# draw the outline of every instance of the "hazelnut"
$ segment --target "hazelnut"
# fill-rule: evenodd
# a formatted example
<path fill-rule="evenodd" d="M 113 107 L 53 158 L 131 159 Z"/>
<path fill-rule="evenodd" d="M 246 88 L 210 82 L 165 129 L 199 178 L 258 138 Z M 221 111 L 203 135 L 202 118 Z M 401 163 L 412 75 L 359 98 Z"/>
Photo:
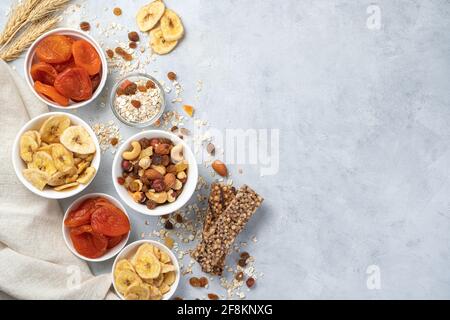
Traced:
<path fill-rule="evenodd" d="M 155 201 L 149 199 L 146 201 L 146 205 L 148 209 L 152 209 L 156 208 L 157 205 Z"/>
<path fill-rule="evenodd" d="M 185 172 L 183 171 L 177 173 L 177 178 L 180 180 L 182 180 L 186 178 L 187 176 Z"/>
<path fill-rule="evenodd" d="M 150 157 L 146 156 L 148 157 L 143 157 L 143 158 L 139 160 L 139 166 L 143 169 L 148 169 L 150 167 L 151 163 Z"/>
<path fill-rule="evenodd" d="M 169 190 L 167 193 L 167 201 L 170 203 L 174 202 L 176 199 L 176 194 L 173 190 Z"/>
<path fill-rule="evenodd" d="M 174 185 L 173 189 L 176 190 L 182 190 L 180 189 L 184 186 L 183 185 L 180 180 L 176 179 L 175 185 Z"/>

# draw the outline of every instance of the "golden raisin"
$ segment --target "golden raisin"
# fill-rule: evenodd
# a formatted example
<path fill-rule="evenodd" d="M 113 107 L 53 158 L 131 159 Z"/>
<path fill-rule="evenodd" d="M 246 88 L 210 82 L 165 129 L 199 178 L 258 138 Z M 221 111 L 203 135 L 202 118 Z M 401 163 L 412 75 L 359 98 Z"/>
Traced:
<path fill-rule="evenodd" d="M 168 79 L 172 81 L 176 80 L 177 79 L 177 75 L 173 72 L 169 72 L 167 75 Z"/>
<path fill-rule="evenodd" d="M 165 245 L 171 249 L 172 249 L 174 244 L 174 240 L 170 237 L 165 237 Z"/>
<path fill-rule="evenodd" d="M 84 21 L 80 23 L 80 29 L 84 31 L 89 31 L 91 27 L 89 22 Z"/>
<path fill-rule="evenodd" d="M 119 16 L 123 13 L 122 12 L 121 8 L 117 7 L 116 6 L 113 10 L 114 15 Z"/>

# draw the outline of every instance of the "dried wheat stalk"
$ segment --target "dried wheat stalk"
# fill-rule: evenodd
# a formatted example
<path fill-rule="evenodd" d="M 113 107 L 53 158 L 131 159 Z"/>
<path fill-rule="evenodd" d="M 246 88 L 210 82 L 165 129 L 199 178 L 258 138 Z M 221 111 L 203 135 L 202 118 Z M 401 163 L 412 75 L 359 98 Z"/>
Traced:
<path fill-rule="evenodd" d="M 7 61 L 11 61 L 17 59 L 25 49 L 29 47 L 38 37 L 47 31 L 55 26 L 58 22 L 59 18 L 55 16 L 50 16 L 34 22 L 28 25 L 22 34 L 18 37 L 13 40 L 8 47 L 3 50 L 0 54 L 0 59 Z"/>
<path fill-rule="evenodd" d="M 43 18 L 47 16 L 48 14 L 53 13 L 58 10 L 64 7 L 69 1 L 70 0 L 41 0 L 37 5 L 31 12 L 27 20 L 27 22 L 34 22 Z"/>
<path fill-rule="evenodd" d="M 0 36 L 0 44 L 3 44 L 9 41 L 16 33 L 26 22 L 28 17 L 35 7 L 40 0 L 23 0 L 21 3 L 16 5 L 11 11 L 7 22 L 5 26 L 4 30 Z"/>

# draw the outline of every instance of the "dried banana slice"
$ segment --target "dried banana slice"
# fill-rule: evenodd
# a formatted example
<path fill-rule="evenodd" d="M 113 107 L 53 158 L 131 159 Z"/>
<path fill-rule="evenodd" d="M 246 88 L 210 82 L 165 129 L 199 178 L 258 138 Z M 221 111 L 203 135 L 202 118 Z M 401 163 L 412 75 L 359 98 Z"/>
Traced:
<path fill-rule="evenodd" d="M 49 144 L 51 145 L 40 145 L 42 146 L 38 148 L 37 151 L 44 151 L 51 155 L 52 149 L 53 144 Z"/>
<path fill-rule="evenodd" d="M 160 275 L 156 278 L 152 280 L 152 285 L 158 287 L 158 288 L 163 284 L 164 278 L 164 274 L 160 273 Z"/>
<path fill-rule="evenodd" d="M 66 184 L 59 186 L 55 187 L 54 190 L 56 191 L 60 191 L 67 190 L 67 189 L 76 187 L 80 184 L 77 182 L 74 182 Z"/>
<path fill-rule="evenodd" d="M 37 143 L 39 145 L 41 145 L 42 141 L 41 140 L 41 136 L 39 132 L 40 131 L 34 130 L 30 130 L 23 133 L 24 136 L 28 135 L 34 139 Z"/>
<path fill-rule="evenodd" d="M 24 169 L 23 171 L 23 175 L 33 186 L 42 191 L 48 182 L 51 176 L 47 173 L 38 169 Z"/>
<path fill-rule="evenodd" d="M 140 283 L 139 284 L 135 284 L 128 287 L 125 292 L 124 296 L 126 300 L 148 300 L 150 297 L 150 292 L 149 287 L 145 285 Z"/>
<path fill-rule="evenodd" d="M 74 167 L 74 163 L 73 154 L 68 150 L 61 144 L 57 143 L 58 144 L 53 144 L 51 147 L 51 153 L 54 163 L 54 164 L 58 171 L 63 172 Z"/>
<path fill-rule="evenodd" d="M 158 277 L 161 272 L 161 265 L 158 259 L 154 255 L 149 252 L 144 252 L 138 255 L 135 265 L 135 269 L 137 273 L 141 278 L 146 279 L 154 279 Z"/>
<path fill-rule="evenodd" d="M 162 295 L 163 294 L 164 294 L 170 291 L 170 286 L 167 285 L 163 283 L 159 288 L 159 289 Z"/>
<path fill-rule="evenodd" d="M 164 279 L 163 283 L 168 286 L 170 286 L 175 282 L 176 276 L 175 271 L 169 271 L 171 272 L 164 273 Z"/>
<path fill-rule="evenodd" d="M 125 269 L 118 273 L 115 279 L 115 283 L 116 287 L 119 292 L 119 293 L 124 294 L 129 287 L 133 285 L 139 284 L 143 283 L 139 277 L 136 273 L 131 270 L 127 269 Z"/>
<path fill-rule="evenodd" d="M 81 126 L 71 126 L 64 130 L 60 137 L 60 141 L 69 151 L 74 152 L 80 154 L 93 154 L 96 150 L 94 142 L 92 138 L 89 134 L 87 130 Z"/>
<path fill-rule="evenodd" d="M 163 273 L 169 273 L 167 272 L 175 271 L 175 267 L 174 266 L 170 264 L 166 264 L 160 263 L 161 267 L 160 272 Z"/>
<path fill-rule="evenodd" d="M 153 1 L 153 2 L 140 8 L 137 14 L 136 19 L 138 25 L 140 30 L 144 32 L 152 29 L 156 25 L 163 15 L 165 11 L 165 4 L 161 1 Z"/>
<path fill-rule="evenodd" d="M 124 270 L 129 270 L 135 272 L 134 268 L 130 262 L 126 259 L 123 259 L 117 262 L 114 272 L 114 278 L 117 278 L 118 274 Z"/>
<path fill-rule="evenodd" d="M 33 160 L 32 162 L 28 164 L 28 168 L 33 169 L 37 169 L 41 171 L 45 172 L 51 176 L 52 175 L 56 172 L 57 172 L 52 156 L 50 156 L 47 152 L 41 151 L 39 151 L 33 154 Z"/>
<path fill-rule="evenodd" d="M 148 243 L 145 243 L 140 246 L 134 255 L 131 260 L 132 265 L 136 265 L 137 258 L 142 254 L 145 252 L 149 252 L 149 253 L 153 254 L 154 250 L 154 246 Z"/>
<path fill-rule="evenodd" d="M 85 169 L 89 167 L 90 163 L 91 162 L 85 161 L 84 160 L 78 164 L 77 167 L 77 174 L 81 174 Z"/>
<path fill-rule="evenodd" d="M 163 16 L 161 17 L 160 26 L 163 36 L 166 41 L 174 41 L 178 40 L 182 38 L 184 34 L 184 28 L 180 18 L 175 12 L 169 9 L 166 9 Z"/>
<path fill-rule="evenodd" d="M 75 181 L 70 181 L 70 178 L 76 175 L 76 171 L 77 172 L 75 167 L 72 167 L 63 172 L 57 172 L 51 176 L 50 181 L 49 179 L 48 185 L 53 186 L 59 186 Z"/>
<path fill-rule="evenodd" d="M 33 160 L 33 154 L 38 150 L 39 146 L 39 145 L 33 136 L 25 134 L 21 136 L 19 144 L 20 149 L 19 154 L 20 152 L 20 157 L 26 162 L 32 162 Z"/>
<path fill-rule="evenodd" d="M 170 263 L 171 261 L 171 260 L 170 256 L 166 253 L 162 251 L 161 251 L 159 260 L 163 263 L 166 264 L 166 263 Z"/>
<path fill-rule="evenodd" d="M 42 141 L 48 143 L 55 143 L 59 142 L 61 134 L 70 126 L 71 122 L 69 117 L 62 115 L 50 116 L 45 122 L 44 122 L 39 131 Z"/>
<path fill-rule="evenodd" d="M 160 300 L 162 299 L 162 295 L 160 290 L 156 287 L 152 285 L 148 285 L 149 291 L 150 291 L 150 295 L 149 299 L 152 300 Z"/>
<path fill-rule="evenodd" d="M 164 38 L 162 31 L 160 27 L 155 27 L 150 33 L 151 39 L 150 44 L 154 52 L 160 55 L 162 55 L 166 54 L 170 52 L 175 48 L 178 43 L 178 41 L 169 41 L 165 39 Z"/>
<path fill-rule="evenodd" d="M 86 184 L 90 182 L 93 178 L 95 175 L 96 169 L 93 167 L 88 167 L 81 175 L 76 181 L 82 184 Z"/>

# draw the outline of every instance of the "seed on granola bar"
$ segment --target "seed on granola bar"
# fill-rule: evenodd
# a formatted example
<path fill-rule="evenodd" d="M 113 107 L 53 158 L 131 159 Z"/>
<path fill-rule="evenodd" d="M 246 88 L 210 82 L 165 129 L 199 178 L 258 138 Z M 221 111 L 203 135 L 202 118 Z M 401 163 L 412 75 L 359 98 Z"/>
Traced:
<path fill-rule="evenodd" d="M 91 27 L 89 22 L 85 21 L 84 21 L 80 23 L 80 29 L 83 31 L 89 31 Z"/>

